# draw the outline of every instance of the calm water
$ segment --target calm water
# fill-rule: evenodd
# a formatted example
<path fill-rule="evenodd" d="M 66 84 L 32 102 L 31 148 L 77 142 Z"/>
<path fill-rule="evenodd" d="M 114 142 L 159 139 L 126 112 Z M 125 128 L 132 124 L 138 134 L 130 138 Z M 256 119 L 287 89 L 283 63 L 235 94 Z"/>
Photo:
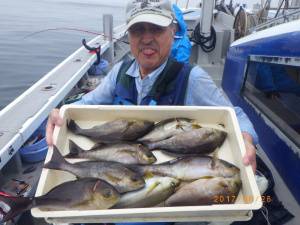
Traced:
<path fill-rule="evenodd" d="M 44 29 L 61 27 L 80 28 L 93 31 L 102 31 L 102 16 L 105 12 L 114 15 L 114 25 L 121 24 L 124 20 L 125 16 L 124 5 L 125 0 L 25 0 L 1 0 L 0 3 L 0 110 L 7 105 L 75 50 L 80 47 L 82 38 L 89 40 L 95 37 L 86 33 L 67 31 L 50 31 L 38 34 L 24 39 L 25 35 Z"/>
<path fill-rule="evenodd" d="M 83 37 L 90 41 L 94 36 L 82 32 L 62 31 L 49 31 L 41 33 L 25 38 L 29 34 L 45 29 L 65 27 L 70 28 L 78 28 L 87 30 L 100 32 L 102 29 L 102 14 L 112 14 L 114 18 L 114 26 L 121 24 L 125 21 L 125 7 L 127 0 L 0 0 L 0 110 L 6 106 L 69 55 L 81 46 L 81 41 Z M 200 0 L 178 0 L 180 1 L 172 0 L 173 3 L 178 2 L 179 7 L 185 7 L 188 1 L 190 7 L 198 5 Z"/>

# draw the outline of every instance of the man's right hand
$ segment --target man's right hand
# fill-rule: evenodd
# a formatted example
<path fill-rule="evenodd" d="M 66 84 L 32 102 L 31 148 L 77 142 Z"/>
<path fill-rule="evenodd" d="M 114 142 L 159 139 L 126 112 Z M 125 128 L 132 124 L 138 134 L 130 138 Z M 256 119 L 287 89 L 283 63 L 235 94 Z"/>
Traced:
<path fill-rule="evenodd" d="M 46 139 L 48 146 L 53 146 L 53 133 L 55 126 L 62 126 L 63 124 L 63 120 L 60 116 L 59 113 L 59 109 L 53 109 L 48 118 L 46 129 Z"/>

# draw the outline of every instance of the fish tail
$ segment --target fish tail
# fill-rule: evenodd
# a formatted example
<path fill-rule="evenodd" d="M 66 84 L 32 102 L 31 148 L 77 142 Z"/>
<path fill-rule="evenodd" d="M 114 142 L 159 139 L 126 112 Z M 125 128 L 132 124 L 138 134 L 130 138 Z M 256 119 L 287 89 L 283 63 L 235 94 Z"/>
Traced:
<path fill-rule="evenodd" d="M 220 135 L 220 139 L 218 144 L 219 148 L 224 142 L 227 136 L 227 133 L 225 131 L 221 131 Z"/>
<path fill-rule="evenodd" d="M 146 144 L 146 146 L 149 150 L 153 150 L 157 147 L 156 144 L 157 143 L 144 143 L 145 146 Z"/>
<path fill-rule="evenodd" d="M 76 134 L 80 134 L 83 132 L 81 132 L 82 130 L 76 123 L 74 120 L 69 120 L 71 121 L 68 121 L 67 125 L 68 129 L 72 131 L 72 132 Z"/>
<path fill-rule="evenodd" d="M 33 206 L 33 200 L 32 198 L 24 197 L 17 197 L 4 195 L 0 194 L 0 224 L 1 224 L 7 221 L 11 220 L 16 216 L 22 213 L 27 210 L 31 209 Z"/>
<path fill-rule="evenodd" d="M 76 143 L 71 140 L 69 140 L 69 150 L 70 152 L 64 157 L 67 158 L 78 158 L 81 152 L 83 152 L 83 151 Z"/>
<path fill-rule="evenodd" d="M 144 169 L 145 165 L 129 164 L 127 164 L 126 167 L 133 171 L 142 176 L 144 175 Z"/>
<path fill-rule="evenodd" d="M 53 150 L 52 157 L 50 161 L 44 165 L 44 168 L 53 169 L 62 169 L 63 165 L 69 164 L 68 163 L 63 157 L 60 153 L 57 147 L 55 146 L 53 146 Z"/>

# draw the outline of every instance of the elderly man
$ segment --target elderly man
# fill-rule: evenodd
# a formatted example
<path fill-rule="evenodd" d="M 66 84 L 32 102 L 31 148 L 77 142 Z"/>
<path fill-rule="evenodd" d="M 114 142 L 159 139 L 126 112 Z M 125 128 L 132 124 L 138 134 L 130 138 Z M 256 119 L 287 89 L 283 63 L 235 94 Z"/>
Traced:
<path fill-rule="evenodd" d="M 172 44 L 175 32 L 175 27 L 173 23 L 174 17 L 171 8 L 170 0 L 134 0 L 128 2 L 127 11 L 127 26 L 131 51 L 135 59 L 130 62 L 121 62 L 115 65 L 110 72 L 98 87 L 93 91 L 85 95 L 80 101 L 74 104 L 114 104 L 137 105 L 185 105 L 208 106 L 232 106 L 230 102 L 224 97 L 222 93 L 216 86 L 208 74 L 198 66 L 193 67 L 188 64 L 180 63 L 169 57 Z M 252 125 L 248 118 L 240 108 L 235 107 L 235 109 L 243 135 L 247 151 L 244 160 L 245 165 L 251 165 L 254 171 L 256 167 L 256 161 L 254 143 L 258 140 Z M 49 145 L 53 144 L 52 136 L 55 125 L 62 126 L 62 120 L 59 116 L 58 109 L 54 109 L 50 115 L 47 126 L 47 141 Z"/>

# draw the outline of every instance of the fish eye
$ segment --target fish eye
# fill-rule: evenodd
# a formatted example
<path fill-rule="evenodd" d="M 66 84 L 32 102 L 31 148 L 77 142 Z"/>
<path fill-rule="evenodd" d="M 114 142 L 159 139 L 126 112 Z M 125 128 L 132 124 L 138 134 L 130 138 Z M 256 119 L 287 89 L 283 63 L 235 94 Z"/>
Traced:
<path fill-rule="evenodd" d="M 175 182 L 171 182 L 170 185 L 172 188 L 176 188 L 176 186 L 177 186 Z"/>
<path fill-rule="evenodd" d="M 113 194 L 111 190 L 109 189 L 104 189 L 102 193 L 103 197 L 106 198 L 110 198 Z"/>

